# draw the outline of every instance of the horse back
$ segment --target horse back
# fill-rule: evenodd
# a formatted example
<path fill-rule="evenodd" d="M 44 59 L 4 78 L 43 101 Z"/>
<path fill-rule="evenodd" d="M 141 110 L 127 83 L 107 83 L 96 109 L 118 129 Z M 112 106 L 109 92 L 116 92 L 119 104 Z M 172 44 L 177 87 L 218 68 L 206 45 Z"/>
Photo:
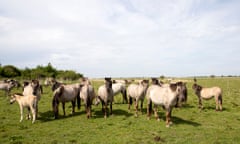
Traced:
<path fill-rule="evenodd" d="M 143 92 L 147 89 L 144 89 L 144 87 L 140 85 L 136 84 L 130 84 L 127 89 L 127 92 L 129 96 L 135 98 L 140 97 L 145 93 Z"/>
<path fill-rule="evenodd" d="M 151 99 L 152 102 L 157 105 L 164 105 L 165 107 L 174 106 L 176 103 L 177 97 L 177 93 L 172 91 L 170 88 L 171 87 L 167 87 L 153 86 L 155 87 L 151 87 L 150 91 L 148 93 L 148 99 Z"/>
<path fill-rule="evenodd" d="M 210 88 L 203 88 L 201 91 L 201 97 L 205 99 L 209 99 L 213 97 L 218 97 L 222 95 L 222 91 L 220 87 L 212 87 Z"/>

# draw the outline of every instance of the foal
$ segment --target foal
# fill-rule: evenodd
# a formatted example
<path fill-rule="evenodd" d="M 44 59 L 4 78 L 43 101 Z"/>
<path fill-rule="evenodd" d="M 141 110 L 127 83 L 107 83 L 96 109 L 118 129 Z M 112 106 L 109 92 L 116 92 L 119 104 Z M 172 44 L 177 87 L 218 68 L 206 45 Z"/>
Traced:
<path fill-rule="evenodd" d="M 12 97 L 11 95 L 10 104 L 12 104 L 16 101 L 18 102 L 20 109 L 21 118 L 20 116 L 20 122 L 22 122 L 23 118 L 23 108 L 25 107 L 30 108 L 30 109 L 32 113 L 33 119 L 32 118 L 32 123 L 34 123 L 36 119 L 36 115 L 37 103 L 37 97 L 35 95 L 31 95 L 25 96 L 17 94 L 14 94 Z"/>

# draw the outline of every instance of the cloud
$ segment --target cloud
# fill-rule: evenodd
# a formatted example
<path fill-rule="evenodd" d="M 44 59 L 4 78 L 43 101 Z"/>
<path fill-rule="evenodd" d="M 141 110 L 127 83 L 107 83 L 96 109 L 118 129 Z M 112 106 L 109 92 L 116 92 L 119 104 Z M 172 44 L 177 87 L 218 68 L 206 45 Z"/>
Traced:
<path fill-rule="evenodd" d="M 3 65 L 8 64 L 20 65 L 21 67 L 41 65 L 50 62 L 59 69 L 72 69 L 91 77 L 103 77 L 106 75 L 123 77 L 126 76 L 148 76 L 171 75 L 176 76 L 210 74 L 238 74 L 240 70 L 235 67 L 232 63 L 238 63 L 239 59 L 237 55 L 239 52 L 238 46 L 240 41 L 239 1 L 222 1 L 212 0 L 207 2 L 199 0 L 190 1 L 186 0 L 182 1 L 165 1 L 151 0 L 147 2 L 144 0 L 139 0 L 121 1 L 117 0 L 111 1 L 105 0 L 101 1 L 95 0 L 88 1 L 86 0 L 80 1 L 74 0 L 69 2 L 63 1 L 28 1 L 30 0 L 16 1 L 10 0 L 6 2 L 0 2 L 0 51 L 0 61 Z M 223 71 L 222 66 L 228 66 Z"/>

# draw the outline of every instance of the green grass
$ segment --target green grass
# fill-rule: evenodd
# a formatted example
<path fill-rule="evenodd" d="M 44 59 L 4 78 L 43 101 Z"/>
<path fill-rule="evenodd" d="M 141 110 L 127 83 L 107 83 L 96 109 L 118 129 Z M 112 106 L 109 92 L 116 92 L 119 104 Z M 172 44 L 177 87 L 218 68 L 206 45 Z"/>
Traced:
<path fill-rule="evenodd" d="M 169 128 L 165 128 L 165 115 L 162 109 L 159 107 L 159 114 L 162 121 L 156 121 L 154 117 L 147 121 L 146 112 L 146 102 L 144 106 L 144 113 L 135 119 L 133 110 L 129 113 L 127 109 L 127 104 L 121 104 L 121 97 L 120 95 L 115 98 L 116 103 L 113 106 L 113 115 L 105 119 L 101 111 L 101 106 L 93 106 L 93 117 L 87 120 L 83 105 L 80 110 L 76 110 L 75 114 L 71 115 L 71 103 L 66 103 L 66 111 L 67 115 L 64 118 L 61 106 L 59 107 L 60 117 L 58 120 L 54 120 L 51 106 L 52 94 L 50 88 L 44 87 L 44 93 L 39 104 L 39 117 L 33 125 L 30 120 L 23 120 L 22 124 L 19 122 L 20 116 L 18 104 L 9 105 L 9 100 L 1 90 L 0 95 L 0 143 L 24 144 L 33 143 L 40 143 L 55 144 L 62 143 L 66 144 L 70 143 L 111 144 L 122 144 L 127 143 L 132 144 L 147 143 L 175 143 L 182 144 L 191 143 L 206 144 L 239 143 L 240 139 L 239 135 L 240 129 L 239 122 L 240 124 L 240 78 L 216 78 L 212 79 L 198 79 L 198 84 L 205 86 L 220 86 L 223 91 L 223 112 L 215 112 L 215 104 L 214 99 L 207 101 L 203 101 L 204 108 L 201 112 L 197 107 L 198 101 L 191 88 L 193 82 L 189 80 L 188 85 L 187 83 L 189 93 L 188 98 L 188 102 L 183 108 L 173 109 L 172 118 L 174 124 Z M 101 82 L 93 82 L 96 91 Z M 13 92 L 21 92 L 21 89 L 14 89 Z"/>

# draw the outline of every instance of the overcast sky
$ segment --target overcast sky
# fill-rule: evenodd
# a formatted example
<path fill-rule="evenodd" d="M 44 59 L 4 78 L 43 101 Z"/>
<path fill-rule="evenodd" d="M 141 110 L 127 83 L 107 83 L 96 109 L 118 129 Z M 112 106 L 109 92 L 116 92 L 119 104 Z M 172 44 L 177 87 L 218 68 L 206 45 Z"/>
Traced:
<path fill-rule="evenodd" d="M 70 70 L 74 70 L 88 77 L 103 77 L 107 76 L 116 77 L 140 77 L 145 76 L 149 77 L 158 76 L 175 76 L 179 77 L 186 76 L 212 75 L 240 75 L 240 0 L 65 0 L 0 0 L 0 63 L 3 65 L 14 65 L 20 68 L 33 68 L 39 65 L 45 66 L 50 62 L 56 69 Z"/>

